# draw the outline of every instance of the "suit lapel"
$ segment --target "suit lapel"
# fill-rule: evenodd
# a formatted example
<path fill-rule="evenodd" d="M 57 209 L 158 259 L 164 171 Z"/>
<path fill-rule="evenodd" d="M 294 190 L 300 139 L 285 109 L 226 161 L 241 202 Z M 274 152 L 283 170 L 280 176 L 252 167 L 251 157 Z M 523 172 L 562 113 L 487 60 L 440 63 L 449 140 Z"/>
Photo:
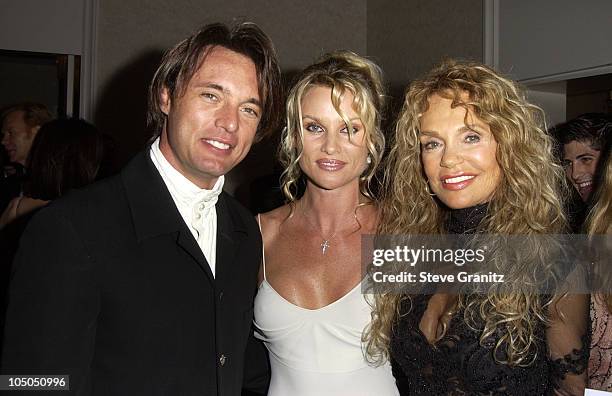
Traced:
<path fill-rule="evenodd" d="M 217 216 L 217 241 L 216 264 L 216 276 L 217 282 L 224 284 L 231 280 L 232 275 L 237 269 L 234 263 L 236 253 L 247 234 L 246 228 L 236 211 L 231 209 L 231 202 L 224 191 L 219 198 L 216 206 Z"/>
<path fill-rule="evenodd" d="M 184 223 L 161 176 L 151 161 L 148 148 L 136 156 L 121 172 L 121 176 L 128 201 L 137 240 L 141 241 L 153 237 L 178 231 Z"/>
<path fill-rule="evenodd" d="M 209 265 L 197 243 L 181 216 L 161 176 L 153 164 L 148 149 L 136 156 L 126 167 L 121 174 L 124 186 L 129 203 L 136 236 L 139 242 L 157 236 L 169 234 L 176 234 L 176 244 L 189 255 L 205 273 L 210 282 L 214 283 L 214 278 Z"/>
<path fill-rule="evenodd" d="M 177 244 L 189 255 L 193 258 L 193 259 L 201 268 L 207 276 L 208 280 L 212 283 L 214 283 L 214 277 L 210 268 L 210 266 L 195 239 L 189 230 L 184 225 L 184 229 L 179 232 L 177 240 Z"/>

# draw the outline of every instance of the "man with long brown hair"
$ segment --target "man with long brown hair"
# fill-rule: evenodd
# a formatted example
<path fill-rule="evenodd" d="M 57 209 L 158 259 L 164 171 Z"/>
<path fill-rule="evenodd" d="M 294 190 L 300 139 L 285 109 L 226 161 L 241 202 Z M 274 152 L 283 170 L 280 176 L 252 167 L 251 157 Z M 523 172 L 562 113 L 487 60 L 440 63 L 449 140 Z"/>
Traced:
<path fill-rule="evenodd" d="M 230 28 L 221 24 L 208 25 L 167 52 L 152 81 L 149 98 L 149 120 L 155 132 L 155 139 L 149 148 L 135 157 L 121 174 L 54 202 L 33 219 L 25 234 L 15 262 L 16 269 L 10 293 L 2 363 L 5 374 L 70 375 L 70 390 L 77 394 L 118 395 L 241 395 L 246 348 L 250 337 L 257 272 L 261 258 L 261 238 L 256 224 L 250 213 L 222 190 L 224 175 L 245 157 L 253 142 L 275 129 L 280 102 L 280 72 L 271 40 L 253 23 L 242 23 Z"/>

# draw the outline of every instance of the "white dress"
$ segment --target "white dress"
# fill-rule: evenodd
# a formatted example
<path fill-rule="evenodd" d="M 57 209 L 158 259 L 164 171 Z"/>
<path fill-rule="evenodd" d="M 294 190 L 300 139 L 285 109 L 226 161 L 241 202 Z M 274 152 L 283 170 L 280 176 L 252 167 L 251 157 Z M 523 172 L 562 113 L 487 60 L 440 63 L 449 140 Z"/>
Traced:
<path fill-rule="evenodd" d="M 260 286 L 255 300 L 254 321 L 256 328 L 255 336 L 264 342 L 269 352 L 271 367 L 271 380 L 268 396 L 374 396 L 399 395 L 389 363 L 377 367 L 368 363 L 365 358 L 361 340 L 363 330 L 370 320 L 371 307 L 366 301 L 359 284 L 340 299 L 324 307 L 317 309 L 307 309 L 294 305 L 278 294 L 265 278 L 265 258 L 263 265 L 264 279 Z"/>

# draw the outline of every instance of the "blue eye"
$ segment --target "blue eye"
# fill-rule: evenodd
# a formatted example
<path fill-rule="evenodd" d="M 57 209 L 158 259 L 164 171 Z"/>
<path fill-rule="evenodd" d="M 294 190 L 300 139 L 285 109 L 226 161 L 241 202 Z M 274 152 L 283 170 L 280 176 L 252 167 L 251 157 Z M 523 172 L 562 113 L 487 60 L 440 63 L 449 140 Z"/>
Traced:
<path fill-rule="evenodd" d="M 432 140 L 421 144 L 424 151 L 431 151 L 439 147 L 441 145 L 437 142 Z"/>
<path fill-rule="evenodd" d="M 305 126 L 305 130 L 312 133 L 321 133 L 324 131 L 322 127 L 314 123 L 310 123 Z"/>
<path fill-rule="evenodd" d="M 477 134 L 468 134 L 470 135 L 466 136 L 465 141 L 468 143 L 475 143 L 480 142 L 480 136 Z"/>

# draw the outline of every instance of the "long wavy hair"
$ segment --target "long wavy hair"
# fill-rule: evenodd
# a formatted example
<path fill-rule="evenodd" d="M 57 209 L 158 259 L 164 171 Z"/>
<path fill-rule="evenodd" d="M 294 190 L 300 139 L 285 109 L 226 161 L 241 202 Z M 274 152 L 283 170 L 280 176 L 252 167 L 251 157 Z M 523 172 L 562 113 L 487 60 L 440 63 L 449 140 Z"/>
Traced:
<path fill-rule="evenodd" d="M 597 235 L 612 234 L 612 220 L 609 215 L 612 211 L 612 159 L 610 153 L 612 149 L 612 139 L 609 139 L 604 149 L 600 158 L 599 174 L 596 191 L 593 195 L 593 200 L 594 204 L 588 215 L 586 222 L 586 226 L 587 234 L 592 237 Z M 602 298 L 608 309 L 612 313 L 612 294 L 606 293 L 600 293 L 595 298 Z M 609 269 L 603 267 L 601 271 L 605 274 L 609 273 Z"/>
<path fill-rule="evenodd" d="M 527 102 L 524 94 L 517 84 L 481 64 L 452 60 L 447 60 L 410 85 L 396 124 L 394 139 L 386 164 L 381 220 L 378 230 L 379 234 L 444 234 L 449 210 L 429 193 L 422 165 L 419 135 L 419 118 L 428 108 L 428 100 L 433 94 L 452 100 L 452 107 L 460 106 L 470 110 L 480 119 L 488 124 L 497 143 L 496 158 L 502 174 L 500 183 L 489 203 L 487 214 L 478 227 L 478 233 L 513 235 L 530 235 L 561 232 L 567 227 L 560 199 L 567 188 L 562 167 L 554 160 L 552 139 L 546 134 L 542 109 Z M 480 343 L 490 336 L 502 334 L 496 343 L 494 355 L 500 362 L 510 365 L 527 365 L 535 358 L 536 344 L 535 323 L 546 320 L 546 306 L 535 289 L 518 292 L 507 289 L 529 275 L 549 268 L 530 268 L 534 262 L 543 267 L 546 263 L 532 256 L 528 247 L 524 252 L 525 260 L 512 260 L 513 264 L 501 269 L 509 282 L 494 285 L 484 293 L 460 295 L 459 306 L 465 307 L 464 318 L 473 329 L 480 331 Z M 396 293 L 376 294 L 372 321 L 364 335 L 367 353 L 372 360 L 380 362 L 389 357 L 388 349 L 392 328 L 398 317 L 400 301 L 412 297 Z"/>
<path fill-rule="evenodd" d="M 331 87 L 331 100 L 335 109 L 348 126 L 352 124 L 340 108 L 343 95 L 349 91 L 354 97 L 353 106 L 365 128 L 365 140 L 370 159 L 368 167 L 360 177 L 360 192 L 370 198 L 374 198 L 370 184 L 381 161 L 385 145 L 385 138 L 381 129 L 382 117 L 385 99 L 381 69 L 371 61 L 352 52 L 342 50 L 326 54 L 319 61 L 305 69 L 300 75 L 288 95 L 286 109 L 286 126 L 283 132 L 279 149 L 279 159 L 285 170 L 281 177 L 282 190 L 288 202 L 293 203 L 297 198 L 300 180 L 303 175 L 299 163 L 303 148 L 303 132 L 301 101 L 306 92 L 313 86 Z"/>

